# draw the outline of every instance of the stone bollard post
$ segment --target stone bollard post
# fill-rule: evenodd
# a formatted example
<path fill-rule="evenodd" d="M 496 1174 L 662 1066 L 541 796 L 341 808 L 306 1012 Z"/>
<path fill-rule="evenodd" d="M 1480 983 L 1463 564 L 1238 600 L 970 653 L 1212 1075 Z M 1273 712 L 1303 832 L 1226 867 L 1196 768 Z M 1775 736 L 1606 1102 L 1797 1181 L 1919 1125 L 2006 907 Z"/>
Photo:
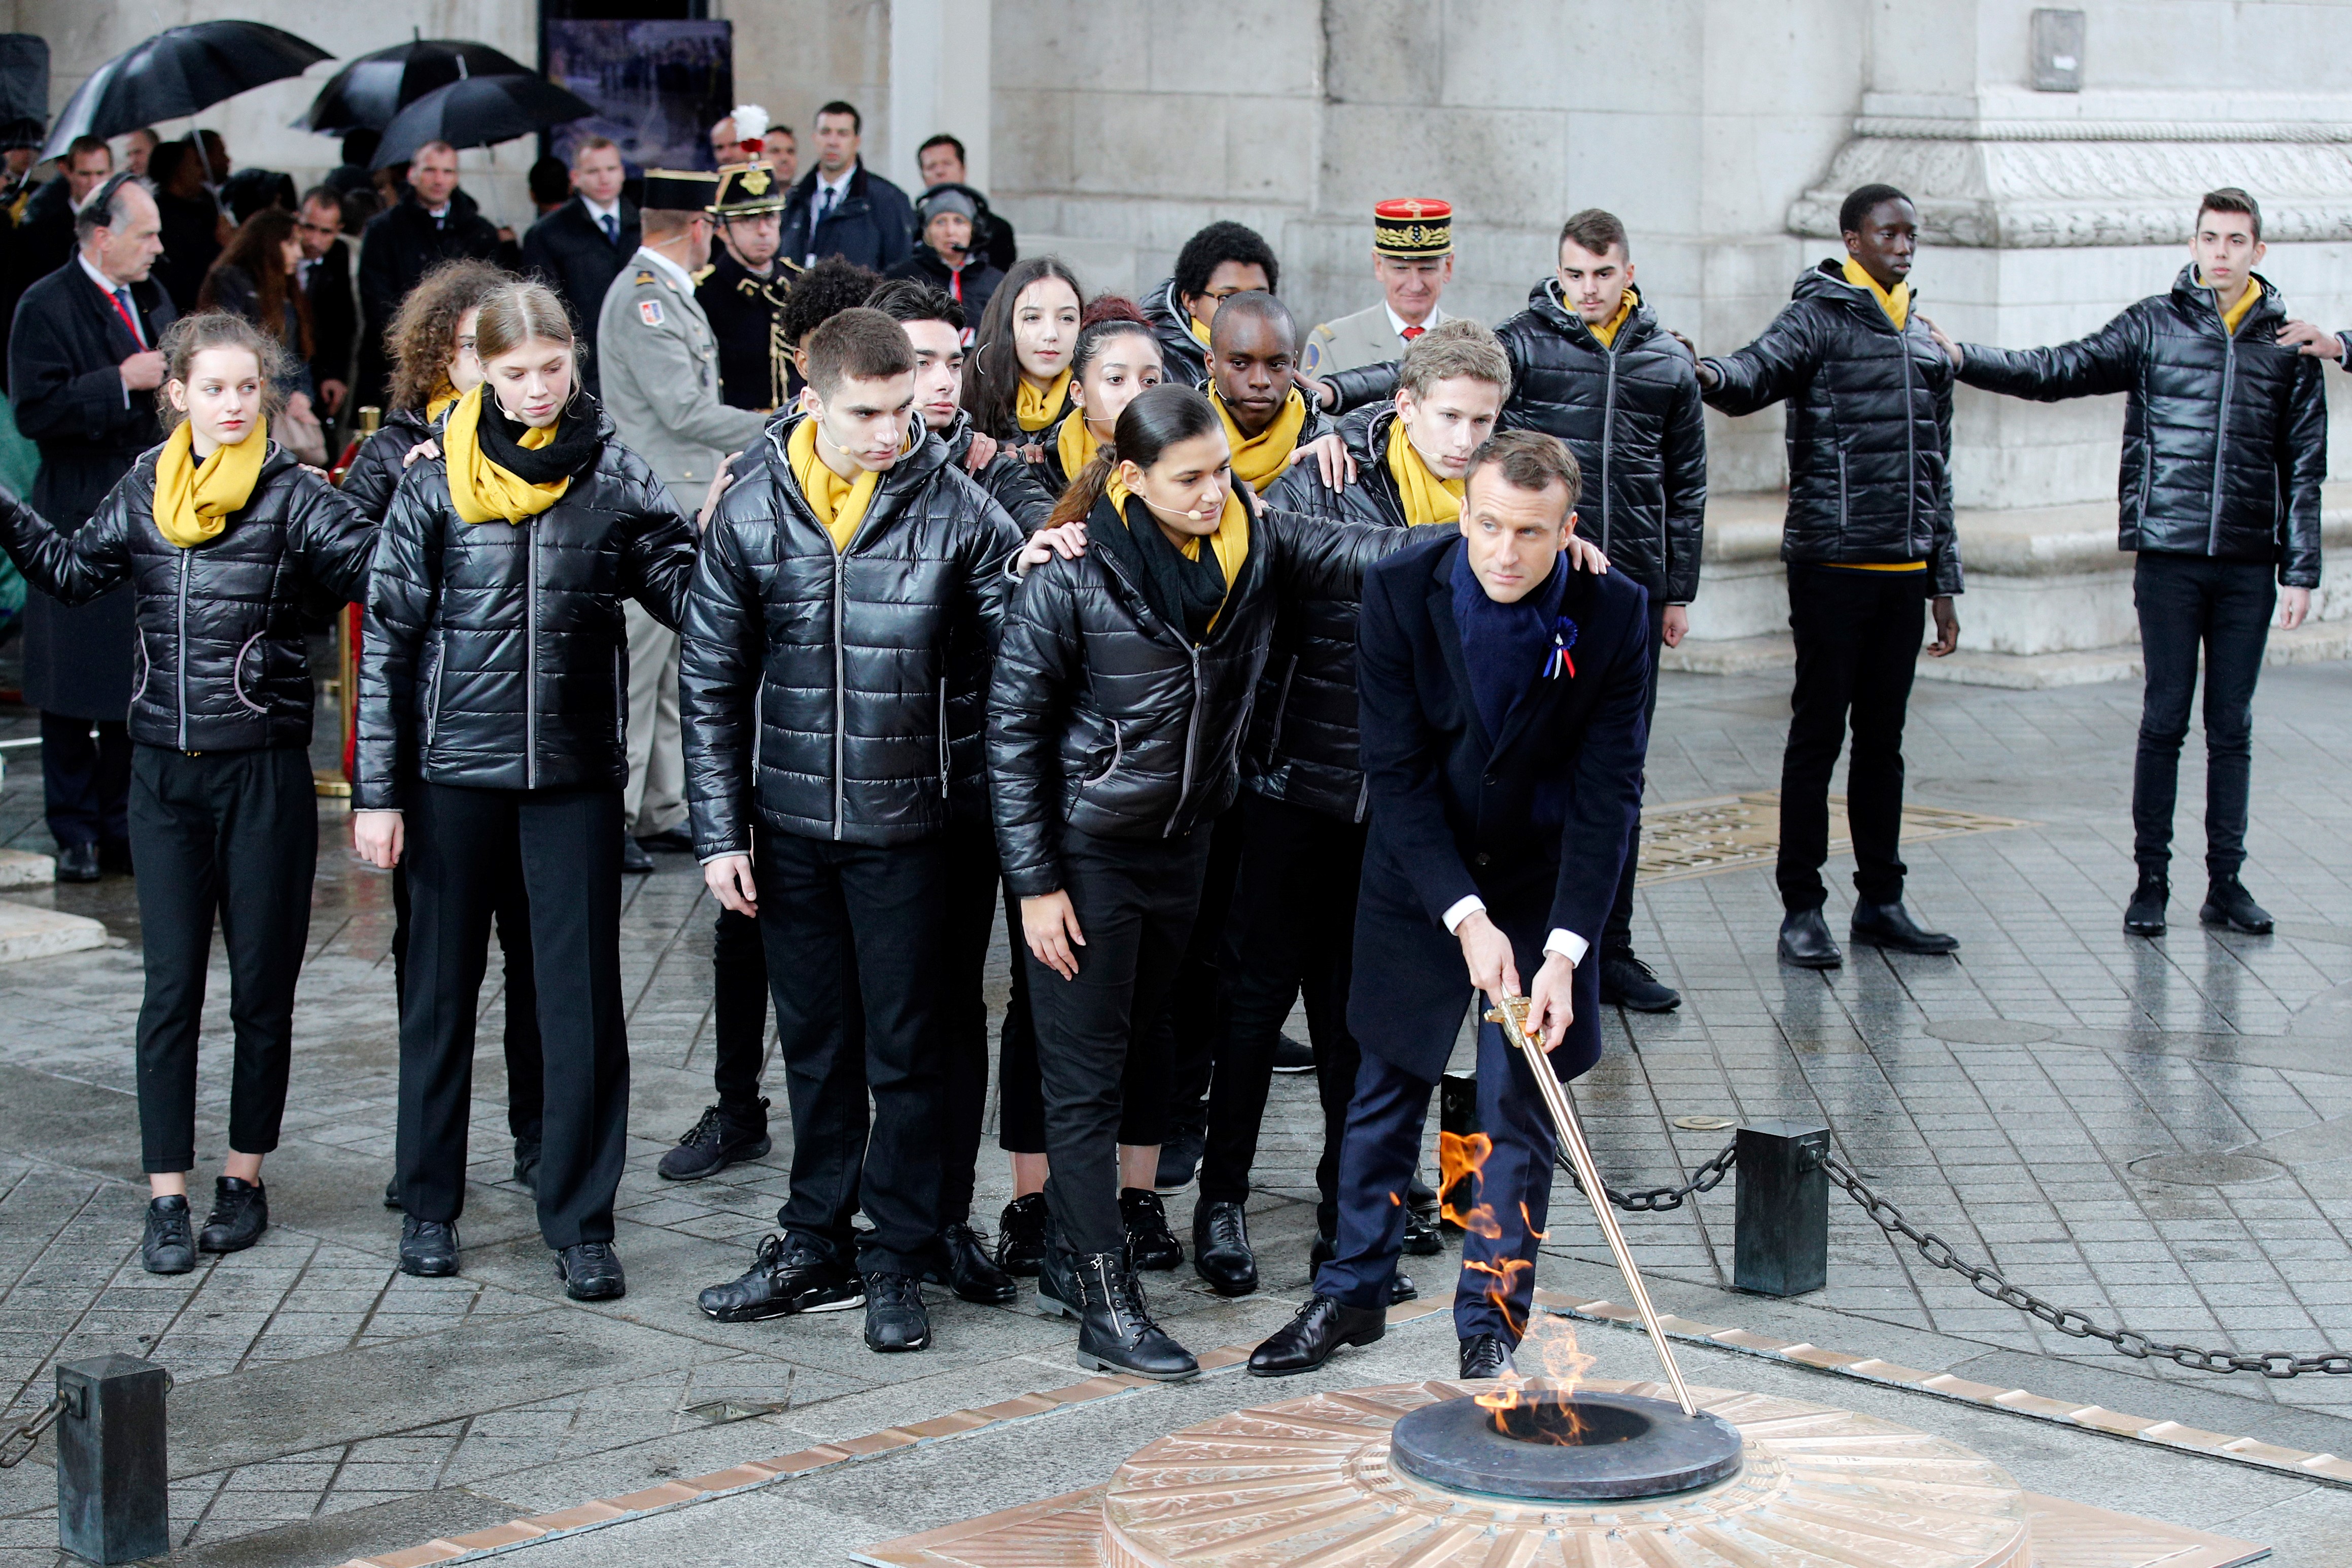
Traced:
<path fill-rule="evenodd" d="M 165 1398 L 172 1378 L 163 1365 L 127 1355 L 110 1354 L 58 1365 L 56 1385 L 66 1406 L 54 1429 L 58 1466 L 59 1543 L 63 1551 L 94 1563 L 116 1565 L 164 1555 L 170 1550 Z"/>
<path fill-rule="evenodd" d="M 1810 1122 L 1767 1117 L 1740 1126 L 1736 1134 L 1738 1179 L 1734 1285 L 1740 1290 L 1778 1296 L 1790 1296 L 1821 1289 L 1826 1284 L 1829 1183 L 1821 1160 L 1830 1145 L 1827 1127 Z"/>

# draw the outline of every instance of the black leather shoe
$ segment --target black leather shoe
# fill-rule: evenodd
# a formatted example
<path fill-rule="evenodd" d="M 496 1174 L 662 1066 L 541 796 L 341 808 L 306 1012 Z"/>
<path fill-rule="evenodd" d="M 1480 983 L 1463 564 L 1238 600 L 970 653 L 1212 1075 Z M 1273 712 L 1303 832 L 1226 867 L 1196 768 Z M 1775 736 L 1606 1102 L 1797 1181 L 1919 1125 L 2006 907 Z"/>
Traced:
<path fill-rule="evenodd" d="M 1857 903 L 1850 925 L 1850 937 L 1855 944 L 1916 955 L 1940 955 L 1955 952 L 1960 944 L 1956 936 L 1921 927 L 1900 901 L 1883 904 Z"/>
<path fill-rule="evenodd" d="M 853 1309 L 865 1305 L 866 1291 L 858 1274 L 806 1244 L 770 1233 L 758 1245 L 752 1268 L 734 1281 L 705 1289 L 698 1296 L 698 1308 L 715 1321 L 733 1322 Z"/>
<path fill-rule="evenodd" d="M 2123 926 L 2127 934 L 2147 937 L 2161 936 L 2167 930 L 2169 891 L 2168 879 L 2143 873 L 2126 907 Z"/>
<path fill-rule="evenodd" d="M 1084 1297 L 1076 1276 L 1076 1260 L 1050 1228 L 1040 1248 L 1034 1310 L 1042 1316 L 1079 1319 L 1084 1315 Z"/>
<path fill-rule="evenodd" d="M 1603 956 L 1598 978 L 1600 1001 L 1605 1005 L 1617 1005 L 1645 1013 L 1664 1013 L 1680 1007 L 1680 993 L 1660 982 L 1649 966 L 1629 953 Z"/>
<path fill-rule="evenodd" d="M 623 1267 L 611 1243 L 600 1241 L 580 1242 L 558 1250 L 555 1268 L 569 1298 L 582 1301 L 617 1300 L 626 1295 Z"/>
<path fill-rule="evenodd" d="M 865 1343 L 874 1352 L 886 1354 L 922 1351 L 932 1343 L 931 1328 L 918 1280 L 910 1274 L 871 1270 L 864 1274 L 866 1306 Z"/>
<path fill-rule="evenodd" d="M 1155 1190 L 1125 1187 L 1119 1195 L 1119 1205 L 1126 1229 L 1128 1249 L 1134 1268 L 1141 1270 L 1162 1271 L 1179 1268 L 1184 1260 L 1183 1249 L 1169 1226 L 1162 1200 Z"/>
<path fill-rule="evenodd" d="M 2200 924 L 2210 926 L 2228 926 L 2241 932 L 2259 935 L 2269 934 L 2274 929 L 2272 915 L 2256 904 L 2236 877 L 2212 883 L 2200 912 Z"/>
<path fill-rule="evenodd" d="M 1219 1295 L 1231 1298 L 1255 1292 L 1259 1283 L 1257 1267 L 1248 1237 L 1244 1204 L 1230 1201 L 1202 1202 L 1195 1207 L 1192 1225 L 1195 1271 Z"/>
<path fill-rule="evenodd" d="M 694 843 L 690 834 L 682 825 L 650 835 L 640 836 L 635 841 L 643 850 L 654 852 L 690 854 L 694 853 Z"/>
<path fill-rule="evenodd" d="M 1433 1213 L 1427 1214 L 1409 1207 L 1405 1218 L 1401 1249 L 1404 1254 L 1415 1256 L 1434 1256 L 1444 1251 L 1444 1239 L 1439 1221 Z"/>
<path fill-rule="evenodd" d="M 454 1224 L 422 1220 L 411 1216 L 404 1218 L 399 1249 L 399 1271 L 419 1277 L 448 1277 L 459 1273 L 459 1239 Z"/>
<path fill-rule="evenodd" d="M 946 1284 L 959 1299 L 980 1305 L 1009 1305 L 1018 1298 L 1020 1289 L 1013 1278 L 993 1260 L 984 1239 L 967 1223 L 958 1222 L 942 1227 L 940 1247 L 946 1256 L 945 1266 L 924 1276 L 932 1282 Z"/>
<path fill-rule="evenodd" d="M 55 881 L 62 883 L 86 883 L 98 881 L 101 873 L 96 843 L 76 843 L 60 846 L 56 856 Z"/>
<path fill-rule="evenodd" d="M 98 860 L 100 872 L 109 874 L 135 875 L 135 867 L 131 847 L 127 840 L 101 841 L 98 847 Z"/>
<path fill-rule="evenodd" d="M 1460 1343 L 1459 1377 L 1463 1380 L 1490 1379 L 1516 1372 L 1511 1347 L 1498 1336 L 1491 1333 L 1480 1333 L 1463 1338 Z"/>
<path fill-rule="evenodd" d="M 649 874 L 655 868 L 655 863 L 649 854 L 624 829 L 621 843 L 620 869 L 625 874 Z"/>
<path fill-rule="evenodd" d="M 1777 943 L 1780 960 L 1798 967 L 1817 969 L 1829 969 L 1842 967 L 1843 954 L 1832 936 L 1820 907 L 1787 913 L 1784 918 Z"/>
<path fill-rule="evenodd" d="M 1424 1215 L 1433 1219 L 1437 1218 L 1440 1207 L 1439 1194 L 1423 1180 L 1417 1167 L 1409 1181 L 1406 1195 L 1406 1207 L 1415 1213 Z"/>
<path fill-rule="evenodd" d="M 395 1176 L 388 1179 L 383 1192 L 383 1204 L 386 1209 L 397 1212 L 403 1209 L 403 1202 L 399 1188 L 398 1178 Z"/>
<path fill-rule="evenodd" d="M 1164 1192 L 1180 1189 L 1192 1182 L 1204 1150 L 1204 1135 L 1201 1131 L 1180 1128 L 1161 1146 L 1154 1178 L 1155 1190 Z"/>
<path fill-rule="evenodd" d="M 740 1124 L 717 1105 L 707 1107 L 701 1117 L 659 1161 L 656 1175 L 672 1181 L 700 1180 L 736 1164 L 765 1157 L 773 1147 L 764 1121 L 769 1102 L 762 1097 L 759 1126 Z"/>
<path fill-rule="evenodd" d="M 1118 1253 L 1098 1253 L 1076 1258 L 1074 1267 L 1083 1303 L 1076 1352 L 1078 1364 L 1090 1369 L 1126 1374 L 1160 1381 L 1181 1381 L 1199 1375 L 1199 1364 L 1192 1355 L 1152 1322 L 1139 1280 Z"/>
<path fill-rule="evenodd" d="M 1300 1306 L 1291 1321 L 1254 1349 L 1245 1368 L 1250 1375 L 1267 1377 L 1294 1375 L 1319 1369 L 1340 1347 L 1370 1345 L 1385 1336 L 1386 1314 L 1382 1310 L 1350 1306 L 1317 1293 Z"/>
<path fill-rule="evenodd" d="M 536 1179 L 541 1162 L 541 1148 L 539 1142 L 519 1139 L 515 1143 L 511 1180 L 536 1195 Z"/>
<path fill-rule="evenodd" d="M 1393 1272 L 1388 1300 L 1391 1305 L 1418 1298 L 1417 1289 L 1411 1278 L 1400 1270 Z M 1332 1238 L 1318 1234 L 1310 1248 L 1310 1272 L 1331 1260 L 1337 1250 Z M 1433 1247 L 1429 1249 L 1433 1252 L 1439 1249 Z M 1408 1235 L 1412 1229 L 1408 1220 Z"/>
<path fill-rule="evenodd" d="M 1300 1041 L 1285 1032 L 1278 1037 L 1271 1071 L 1279 1073 L 1301 1073 L 1314 1071 L 1316 1066 L 1314 1052 L 1310 1045 Z"/>
<path fill-rule="evenodd" d="M 266 1194 L 261 1184 L 224 1176 L 217 1178 L 215 1203 L 197 1239 L 198 1249 L 210 1253 L 227 1253 L 246 1249 L 257 1242 L 268 1228 L 268 1216 Z"/>
<path fill-rule="evenodd" d="M 142 1265 L 146 1271 L 162 1275 L 183 1274 L 193 1270 L 196 1263 L 195 1249 L 191 1233 L 191 1208 L 184 1194 L 152 1198 L 147 1209 L 141 1248 Z"/>
<path fill-rule="evenodd" d="M 1006 1274 L 1017 1277 L 1036 1277 L 1050 1217 L 1043 1194 L 1031 1194 L 1014 1198 L 1001 1211 L 996 1256 L 997 1264 Z"/>

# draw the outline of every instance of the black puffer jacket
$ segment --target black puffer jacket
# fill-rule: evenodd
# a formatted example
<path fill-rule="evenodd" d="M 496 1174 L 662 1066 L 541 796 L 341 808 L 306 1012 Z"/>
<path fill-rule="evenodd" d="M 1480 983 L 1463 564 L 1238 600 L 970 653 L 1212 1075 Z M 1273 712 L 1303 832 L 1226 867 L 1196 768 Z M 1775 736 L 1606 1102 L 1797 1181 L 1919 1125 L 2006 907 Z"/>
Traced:
<path fill-rule="evenodd" d="M 1150 609 L 1146 596 L 1098 536 L 1125 525 L 1105 501 L 1088 518 L 1097 544 L 1076 560 L 1051 559 L 1030 571 L 1004 619 L 990 698 L 989 763 L 999 855 L 1013 894 L 1036 897 L 1062 886 L 1057 841 L 1064 826 L 1097 837 L 1135 839 L 1181 836 L 1226 810 L 1237 792 L 1241 743 L 1281 601 L 1297 595 L 1353 595 L 1366 566 L 1418 536 L 1446 532 L 1319 521 L 1268 507 L 1257 508 L 1249 549 L 1209 638 L 1197 647 Z"/>
<path fill-rule="evenodd" d="M 362 443 L 340 486 L 372 520 L 382 522 L 404 474 L 406 453 L 433 435 L 433 429 L 422 410 L 395 409 L 384 416 L 383 424 Z"/>
<path fill-rule="evenodd" d="M 2212 290 L 2197 284 L 2194 264 L 2182 269 L 2168 294 L 2139 300 L 2095 334 L 2068 344 L 2024 351 L 1964 344 L 1959 381 L 1986 390 L 2042 401 L 2127 392 L 2119 486 L 2120 549 L 2275 562 L 2282 586 L 2316 588 L 2321 570 L 2321 483 L 2326 472 L 2326 413 L 2319 361 L 2273 340 L 2288 312 L 2268 281 L 2232 336 L 2223 326 Z"/>
<path fill-rule="evenodd" d="M 1952 367 L 1930 336 L 1914 292 L 1906 327 L 1898 332 L 1870 290 L 1845 280 L 1841 261 L 1830 259 L 1799 277 L 1790 303 L 1745 350 L 1700 361 L 1721 378 L 1704 401 L 1729 415 L 1746 415 L 1785 398 L 1790 492 L 1781 549 L 1783 561 L 1854 564 L 1926 561 L 1935 594 L 1958 594 L 1964 585 L 1953 520 L 1949 469 Z"/>
<path fill-rule="evenodd" d="M 1323 593 L 1295 592 L 1285 596 L 1276 616 L 1266 665 L 1258 685 L 1241 766 L 1244 787 L 1274 799 L 1352 821 L 1363 821 L 1369 800 L 1359 763 L 1356 662 L 1358 599 L 1352 584 Z M 1359 470 L 1356 481 L 1336 491 L 1325 485 L 1317 464 L 1298 464 L 1265 495 L 1268 505 L 1326 523 L 1349 522 L 1401 530 L 1407 527 L 1405 509 L 1384 456 L 1397 417 L 1393 407 L 1377 407 L 1349 415 L 1339 427 Z"/>
<path fill-rule="evenodd" d="M 958 821 L 988 821 L 985 746 L 986 707 L 993 649 L 974 625 L 965 623 L 961 639 L 950 645 L 949 713 L 951 812 Z M 940 435 L 952 465 L 980 485 L 1013 519 L 1024 538 L 1045 526 L 1057 492 L 1049 495 L 1042 476 L 1044 469 L 1023 459 L 1014 444 L 1000 442 L 998 453 L 975 475 L 964 466 L 973 435 L 969 415 L 960 410 L 953 424 Z"/>
<path fill-rule="evenodd" d="M 917 841 L 940 832 L 948 822 L 950 699 L 961 661 L 984 660 L 1013 585 L 1008 560 L 1022 534 L 1002 507 L 950 462 L 947 446 L 929 435 L 885 473 L 848 549 L 838 552 L 792 476 L 786 450 L 800 414 L 771 424 L 759 465 L 735 480 L 711 520 L 687 611 L 681 675 L 688 789 L 698 855 L 749 853 L 751 804 L 768 828 L 813 838 L 885 845 Z"/>
<path fill-rule="evenodd" d="M 352 502 L 271 442 L 247 507 L 228 517 L 221 533 L 190 549 L 174 546 L 159 532 L 152 517 L 158 447 L 141 455 L 82 528 L 64 537 L 7 491 L 0 490 L 0 541 L 32 585 L 71 606 L 87 603 L 127 581 L 131 584 L 136 641 L 128 728 L 134 742 L 185 751 L 231 751 L 309 745 L 314 691 L 301 622 L 303 606 L 317 597 L 352 602 L 365 594 L 377 529 Z"/>
<path fill-rule="evenodd" d="M 362 655 L 356 810 L 400 808 L 404 779 L 488 789 L 621 789 L 625 785 L 627 658 L 623 599 L 634 598 L 665 625 L 677 626 L 695 560 L 695 535 L 648 465 L 619 442 L 609 420 L 597 410 L 601 453 L 553 507 L 519 524 L 462 522 L 449 499 L 446 457 L 423 458 L 406 472 L 384 523 L 368 597 Z"/>
<path fill-rule="evenodd" d="M 1192 332 L 1190 316 L 1178 296 L 1172 277 L 1151 287 L 1140 303 L 1140 311 L 1152 328 L 1161 350 L 1164 379 L 1200 389 L 1207 384 L 1206 349 Z"/>
<path fill-rule="evenodd" d="M 1531 290 L 1528 308 L 1495 329 L 1513 367 L 1514 385 L 1498 423 L 1502 429 L 1530 429 L 1552 434 L 1569 445 L 1583 473 L 1579 531 L 1609 556 L 1612 566 L 1649 589 L 1654 602 L 1689 603 L 1698 591 L 1706 480 L 1704 406 L 1691 351 L 1661 327 L 1652 308 L 1639 300 L 1609 345 L 1604 345 L 1573 308 L 1563 303 L 1557 280 L 1547 277 Z"/>

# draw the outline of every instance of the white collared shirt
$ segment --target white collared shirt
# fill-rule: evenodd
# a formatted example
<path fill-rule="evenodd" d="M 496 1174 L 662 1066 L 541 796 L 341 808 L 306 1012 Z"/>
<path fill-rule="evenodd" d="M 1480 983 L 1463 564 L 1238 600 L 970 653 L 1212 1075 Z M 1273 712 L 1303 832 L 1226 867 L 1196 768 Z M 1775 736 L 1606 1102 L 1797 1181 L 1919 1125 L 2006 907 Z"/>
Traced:
<path fill-rule="evenodd" d="M 1391 323 L 1392 334 L 1402 340 L 1406 331 L 1412 324 L 1406 321 L 1384 300 L 1382 307 Z M 1431 329 L 1442 324 L 1445 318 L 1442 310 L 1433 305 L 1428 319 L 1421 324 L 1425 329 Z"/>
<path fill-rule="evenodd" d="M 606 218 L 612 218 L 616 225 L 620 225 L 620 204 L 618 197 L 609 205 L 600 205 L 583 194 L 580 198 L 583 208 L 593 225 L 601 230 Z"/>
<path fill-rule="evenodd" d="M 119 289 L 127 290 L 129 286 L 118 284 L 110 279 L 91 263 L 85 253 L 77 248 L 74 257 L 83 271 L 110 299 L 110 309 L 113 308 L 113 298 Z M 132 331 L 142 350 L 152 349 L 134 299 L 130 312 Z M 130 407 L 130 389 L 126 383 L 123 387 L 123 407 Z"/>
<path fill-rule="evenodd" d="M 667 276 L 687 295 L 691 296 L 695 290 L 691 275 L 677 262 L 649 246 L 641 246 L 636 254 L 638 258 L 652 266 Z"/>
<path fill-rule="evenodd" d="M 810 212 L 809 248 L 804 265 L 814 266 L 819 258 L 815 246 L 817 224 L 833 210 L 837 210 L 846 197 L 846 189 L 857 171 L 858 163 L 854 161 L 835 181 L 830 181 L 819 171 L 817 185 L 813 193 Z"/>

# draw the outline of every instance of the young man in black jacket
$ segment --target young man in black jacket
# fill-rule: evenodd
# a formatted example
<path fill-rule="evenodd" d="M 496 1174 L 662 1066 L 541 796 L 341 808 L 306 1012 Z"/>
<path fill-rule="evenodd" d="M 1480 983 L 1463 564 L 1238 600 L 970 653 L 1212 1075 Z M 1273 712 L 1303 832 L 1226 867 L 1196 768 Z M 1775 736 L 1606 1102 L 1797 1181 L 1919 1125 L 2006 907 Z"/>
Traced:
<path fill-rule="evenodd" d="M 597 361 L 594 353 L 599 315 L 606 290 L 642 242 L 638 207 L 624 192 L 625 167 L 618 146 L 607 137 L 585 137 L 573 147 L 570 169 L 571 196 L 530 227 L 522 244 L 526 269 L 554 287 L 580 325 L 582 342 L 587 350 L 583 385 L 593 394 L 598 390 Z"/>
<path fill-rule="evenodd" d="M 2127 392 L 2120 489 L 2119 549 L 2137 552 L 2134 580 L 2147 681 L 2132 790 L 2137 883 L 2124 920 L 2127 933 L 2152 937 L 2165 932 L 2179 761 L 2204 650 L 2208 894 L 2199 914 L 2201 924 L 2266 934 L 2273 923 L 2241 882 L 2250 789 L 2252 703 L 2273 608 L 2284 630 L 2304 622 L 2321 570 L 2321 484 L 2326 470 L 2326 413 L 2319 366 L 2295 350 L 2307 330 L 2276 341 L 2286 313 L 2276 289 L 2253 271 L 2263 256 L 2258 204 L 2243 191 L 2229 187 L 2205 194 L 2194 224 L 2190 259 L 2167 294 L 2141 299 L 2092 336 L 2052 348 L 2012 351 L 1938 339 L 1964 383 L 2039 401 Z"/>
<path fill-rule="evenodd" d="M 1797 660 L 1791 725 L 1783 761 L 1778 882 L 1786 912 L 1778 944 L 1781 960 L 1804 967 L 1834 968 L 1843 960 L 1822 912 L 1827 894 L 1820 873 L 1828 852 L 1828 788 L 1851 715 L 1853 739 L 1848 811 L 1856 862 L 1853 941 L 1890 950 L 1928 954 L 1956 951 L 1957 938 L 1919 927 L 1902 903 L 1906 869 L 1897 852 L 1904 776 L 1901 739 L 1926 612 L 1932 609 L 1937 636 L 1926 652 L 1942 657 L 1957 645 L 1959 626 L 1950 600 L 1963 590 L 1949 481 L 1952 366 L 1914 307 L 1909 279 L 1918 224 L 1912 202 L 1891 185 L 1869 184 L 1850 193 L 1840 212 L 1845 254 L 1801 274 L 1790 303 L 1754 342 L 1733 355 L 1701 359 L 1696 371 L 1707 402 L 1727 414 L 1744 415 L 1785 399 L 1790 497 L 1782 542 Z"/>
<path fill-rule="evenodd" d="M 1279 263 L 1265 240 L 1255 232 L 1238 223 L 1219 220 L 1192 235 L 1179 253 L 1171 277 L 1148 290 L 1140 307 L 1160 341 L 1165 376 L 1170 380 L 1201 388 L 1209 382 L 1208 353 L 1213 322 L 1223 300 L 1238 293 L 1256 291 L 1273 295 L 1278 288 Z"/>

